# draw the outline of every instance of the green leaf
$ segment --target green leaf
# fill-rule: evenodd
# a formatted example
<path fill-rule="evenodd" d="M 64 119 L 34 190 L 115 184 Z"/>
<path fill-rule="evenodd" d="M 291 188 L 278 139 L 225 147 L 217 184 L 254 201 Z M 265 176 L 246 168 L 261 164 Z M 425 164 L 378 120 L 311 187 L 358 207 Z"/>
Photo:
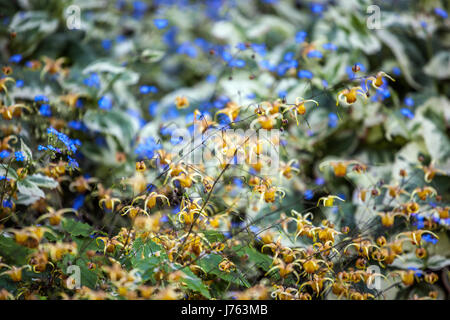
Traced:
<path fill-rule="evenodd" d="M 377 30 L 377 35 L 379 39 L 383 42 L 391 49 L 397 60 L 400 66 L 406 80 L 410 85 L 416 89 L 420 89 L 421 87 L 414 79 L 411 73 L 412 68 L 410 59 L 406 52 L 405 48 L 403 45 L 401 40 L 392 33 L 385 30 L 379 29 L 381 30 Z"/>
<path fill-rule="evenodd" d="M 423 269 L 424 267 L 424 261 L 416 257 L 414 252 L 411 253 L 405 254 L 401 256 L 403 258 L 401 259 L 398 258 L 394 260 L 394 262 L 390 265 L 393 267 L 403 269 L 415 268 L 419 269 Z"/>
<path fill-rule="evenodd" d="M 250 287 L 249 283 L 242 274 L 239 270 L 229 272 L 229 273 L 219 270 L 219 267 L 218 267 L 222 260 L 221 256 L 217 254 L 208 254 L 199 260 L 198 265 L 204 269 L 207 274 L 212 274 L 228 282 L 234 283 L 240 286 Z"/>
<path fill-rule="evenodd" d="M 249 246 L 245 246 L 239 245 L 235 246 L 231 249 L 240 257 L 244 257 L 242 256 L 246 255 L 248 256 L 248 262 L 249 260 L 253 266 L 257 267 L 261 267 L 264 271 L 268 271 L 269 270 L 272 263 L 272 258 L 268 256 Z"/>
<path fill-rule="evenodd" d="M 142 274 L 142 280 L 148 280 L 152 278 L 155 270 L 155 268 L 165 266 L 161 263 L 163 258 L 167 257 L 166 253 L 162 253 L 163 248 L 158 244 L 151 240 L 143 241 L 140 237 L 134 241 L 132 248 L 131 255 L 132 256 L 131 261 L 132 267 L 139 270 Z"/>
<path fill-rule="evenodd" d="M 141 61 L 145 63 L 154 63 L 159 61 L 163 58 L 164 54 L 164 51 L 160 50 L 151 49 L 147 49 L 143 51 L 141 55 Z"/>
<path fill-rule="evenodd" d="M 124 150 L 129 151 L 131 143 L 139 128 L 138 124 L 128 115 L 124 112 L 117 110 L 113 110 L 106 112 L 90 110 L 85 114 L 83 121 L 90 130 L 97 131 L 116 137 Z"/>
<path fill-rule="evenodd" d="M 35 202 L 41 198 L 45 198 L 45 193 L 34 183 L 28 179 L 24 179 L 26 180 L 21 180 L 17 181 L 17 188 L 19 192 L 17 203 L 27 205 L 29 205 Z"/>
<path fill-rule="evenodd" d="M 7 167 L 9 166 L 6 164 L 0 163 L 0 175 L 5 177 L 7 172 L 7 177 L 8 179 L 13 178 L 11 179 L 17 180 L 18 178 L 17 172 L 11 167 Z"/>
<path fill-rule="evenodd" d="M 186 267 L 180 270 L 185 274 L 185 276 L 182 281 L 185 283 L 188 289 L 201 293 L 205 298 L 211 299 L 211 296 L 209 291 L 207 287 L 200 278 L 197 277 L 189 268 L 190 267 Z"/>
<path fill-rule="evenodd" d="M 441 51 L 434 56 L 424 68 L 424 72 L 428 75 L 435 78 L 440 79 L 446 79 L 450 78 L 450 51 Z"/>
<path fill-rule="evenodd" d="M 429 268 L 433 270 L 439 270 L 444 268 L 448 266 L 450 266 L 450 259 L 440 255 L 436 255 L 432 256 L 427 260 L 426 265 Z"/>
<path fill-rule="evenodd" d="M 223 233 L 215 230 L 204 230 L 203 233 L 207 240 L 212 243 L 213 242 L 221 242 L 225 241 L 225 237 L 224 237 Z"/>
<path fill-rule="evenodd" d="M 444 161 L 450 157 L 450 141 L 446 133 L 440 131 L 434 123 L 426 118 L 422 118 L 421 120 L 422 135 L 428 150 L 433 159 L 437 161 Z"/>
<path fill-rule="evenodd" d="M 92 228 L 89 224 L 84 223 L 77 221 L 73 219 L 67 218 L 62 221 L 62 224 L 63 230 L 69 233 L 73 236 L 82 236 L 86 237 L 90 235 L 93 229 Z"/>
<path fill-rule="evenodd" d="M 42 40 L 47 36 L 55 32 L 58 27 L 58 20 L 51 18 L 47 12 L 43 11 L 28 11 L 22 10 L 14 16 L 9 27 L 12 30 L 16 31 L 18 35 L 17 41 L 13 42 L 16 47 L 15 52 L 19 52 L 25 56 L 28 55 L 34 51 Z"/>
<path fill-rule="evenodd" d="M 31 182 L 40 187 L 51 189 L 53 189 L 57 187 L 58 186 L 58 182 L 52 178 L 48 177 L 38 173 L 27 177 L 26 180 L 30 181 Z"/>
<path fill-rule="evenodd" d="M 78 258 L 72 255 L 68 254 L 58 263 L 58 265 L 66 275 L 72 275 L 74 274 L 67 271 L 68 267 L 72 265 L 80 267 L 80 278 L 81 286 L 85 286 L 95 290 L 98 279 L 101 275 L 99 269 L 89 269 L 88 266 L 89 260 L 82 258 Z"/>
<path fill-rule="evenodd" d="M 20 140 L 21 142 L 21 151 L 26 155 L 26 159 L 27 158 L 31 161 L 33 157 L 32 156 L 32 152 L 30 148 L 26 145 L 22 139 Z"/>
<path fill-rule="evenodd" d="M 109 61 L 98 61 L 88 66 L 83 70 L 83 74 L 87 74 L 95 72 L 96 73 L 107 73 L 118 77 L 115 77 L 116 80 L 120 80 L 123 84 L 130 85 L 136 84 L 139 79 L 139 73 L 134 72 L 129 69 Z"/>
<path fill-rule="evenodd" d="M 27 263 L 27 259 L 32 250 L 24 246 L 18 244 L 11 238 L 0 235 L 0 255 L 3 259 L 3 262 L 19 266 L 19 265 L 23 265 Z"/>

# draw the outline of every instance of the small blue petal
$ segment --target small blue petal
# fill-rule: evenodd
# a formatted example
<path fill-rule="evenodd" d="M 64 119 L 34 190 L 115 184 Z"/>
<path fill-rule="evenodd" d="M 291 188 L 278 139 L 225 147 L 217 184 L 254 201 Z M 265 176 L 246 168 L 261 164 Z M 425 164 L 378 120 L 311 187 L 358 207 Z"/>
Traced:
<path fill-rule="evenodd" d="M 313 73 L 311 71 L 307 70 L 299 70 L 298 75 L 299 78 L 303 78 L 312 79 L 313 77 Z"/>
<path fill-rule="evenodd" d="M 167 27 L 169 23 L 167 19 L 154 19 L 153 21 L 155 26 L 159 29 L 163 29 Z"/>

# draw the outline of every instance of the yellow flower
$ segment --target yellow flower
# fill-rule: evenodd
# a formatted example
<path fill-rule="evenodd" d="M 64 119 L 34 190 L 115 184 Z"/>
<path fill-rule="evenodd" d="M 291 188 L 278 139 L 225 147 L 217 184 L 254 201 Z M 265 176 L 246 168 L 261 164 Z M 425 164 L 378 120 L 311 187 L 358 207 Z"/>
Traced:
<path fill-rule="evenodd" d="M 0 92 L 3 91 L 7 92 L 7 88 L 6 83 L 9 82 L 15 82 L 15 80 L 13 78 L 9 77 L 5 77 L 0 79 Z"/>
<path fill-rule="evenodd" d="M 366 94 L 365 93 L 362 88 L 363 87 L 357 86 L 359 87 L 352 87 L 351 89 L 347 89 L 347 88 L 339 92 L 337 97 L 336 106 L 340 105 L 339 104 L 339 101 L 343 99 L 341 98 L 344 97 L 347 104 L 350 105 L 356 102 L 358 94 L 367 98 Z"/>
<path fill-rule="evenodd" d="M 346 201 L 337 196 L 331 195 L 332 196 L 322 197 L 318 200 L 317 207 L 322 202 L 325 207 L 332 207 L 334 204 L 334 199 L 337 199 L 341 201 Z"/>
<path fill-rule="evenodd" d="M 367 88 L 367 82 L 370 81 L 371 81 L 372 86 L 376 89 L 379 89 L 383 84 L 383 77 L 386 77 L 393 81 L 395 81 L 393 78 L 384 72 L 383 71 L 379 71 L 375 77 L 373 76 L 368 77 L 365 82 Z"/>
<path fill-rule="evenodd" d="M 296 120 L 297 126 L 299 123 L 298 118 L 298 114 L 303 115 L 305 115 L 306 111 L 306 109 L 305 104 L 309 102 L 315 103 L 317 107 L 319 105 L 317 101 L 311 99 L 305 100 L 305 99 L 301 97 L 297 97 L 295 103 L 290 107 L 284 110 L 283 113 L 291 111 L 293 113 Z"/>
<path fill-rule="evenodd" d="M 176 97 L 175 102 L 177 109 L 184 109 L 189 107 L 189 102 L 187 98 L 188 97 L 183 96 L 181 97 Z"/>

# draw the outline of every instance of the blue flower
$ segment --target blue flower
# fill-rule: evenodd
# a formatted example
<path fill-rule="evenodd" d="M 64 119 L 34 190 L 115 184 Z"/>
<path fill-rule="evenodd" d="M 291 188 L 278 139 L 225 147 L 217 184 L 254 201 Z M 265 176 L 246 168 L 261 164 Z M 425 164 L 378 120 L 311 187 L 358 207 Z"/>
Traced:
<path fill-rule="evenodd" d="M 404 104 L 409 107 L 413 107 L 415 103 L 413 99 L 409 97 L 406 97 L 404 100 Z"/>
<path fill-rule="evenodd" d="M 24 161 L 26 157 L 25 158 L 25 154 L 21 151 L 17 151 L 13 154 L 15 155 L 15 160 L 18 161 Z"/>
<path fill-rule="evenodd" d="M 319 58 L 319 59 L 323 57 L 323 56 L 322 52 L 321 52 L 317 50 L 312 50 L 308 52 L 307 55 L 308 58 Z"/>
<path fill-rule="evenodd" d="M 307 70 L 299 70 L 298 75 L 299 79 L 300 78 L 312 79 L 313 77 L 313 73 L 311 71 Z"/>
<path fill-rule="evenodd" d="M 276 69 L 279 76 L 283 76 L 288 70 L 292 68 L 296 68 L 298 66 L 298 62 L 296 60 L 292 60 L 288 62 L 283 62 L 278 65 Z"/>
<path fill-rule="evenodd" d="M 72 207 L 73 209 L 78 210 L 84 205 L 85 197 L 87 197 L 83 194 L 80 194 L 76 196 L 73 202 Z"/>
<path fill-rule="evenodd" d="M 144 85 L 140 87 L 140 93 L 144 94 L 153 93 L 157 93 L 158 91 L 158 89 L 154 86 Z"/>
<path fill-rule="evenodd" d="M 0 158 L 3 159 L 7 158 L 10 154 L 10 152 L 6 150 L 2 150 L 0 153 Z"/>
<path fill-rule="evenodd" d="M 415 225 L 416 225 L 417 229 L 423 229 L 425 226 L 424 221 L 424 217 L 422 216 L 417 216 L 417 220 L 412 224 Z"/>
<path fill-rule="evenodd" d="M 295 55 L 295 53 L 290 51 L 291 52 L 286 52 L 283 59 L 285 61 L 289 61 L 293 60 L 293 59 Z"/>
<path fill-rule="evenodd" d="M 329 113 L 328 118 L 328 126 L 331 128 L 335 128 L 338 124 L 338 118 L 336 114 L 334 113 Z"/>
<path fill-rule="evenodd" d="M 40 106 L 39 113 L 42 115 L 46 117 L 50 117 L 52 115 L 51 110 L 51 109 L 50 105 L 46 104 L 43 104 Z"/>
<path fill-rule="evenodd" d="M 177 43 L 176 38 L 177 33 L 177 29 L 176 27 L 172 27 L 164 34 L 162 38 L 165 44 L 169 46 L 170 48 L 174 48 L 175 47 Z"/>
<path fill-rule="evenodd" d="M 103 49 L 108 51 L 109 50 L 111 49 L 112 45 L 112 41 L 109 39 L 106 39 L 102 40 L 102 45 Z"/>
<path fill-rule="evenodd" d="M 98 88 L 100 88 L 100 78 L 98 74 L 96 73 L 91 73 L 88 78 L 84 79 L 83 82 L 86 86 Z"/>
<path fill-rule="evenodd" d="M 313 199 L 314 195 L 314 192 L 312 190 L 308 189 L 307 190 L 306 189 L 304 193 L 304 197 L 306 200 L 310 200 Z"/>
<path fill-rule="evenodd" d="M 315 180 L 315 184 L 320 186 L 324 184 L 325 184 L 325 182 L 324 178 L 320 177 L 317 177 Z"/>
<path fill-rule="evenodd" d="M 153 158 L 154 154 L 154 152 L 160 148 L 160 144 L 156 143 L 155 139 L 151 137 L 149 137 L 139 144 L 135 150 L 135 152 L 138 156 L 140 158 L 145 158 L 149 159 Z"/>
<path fill-rule="evenodd" d="M 167 27 L 169 23 L 167 19 L 154 19 L 153 21 L 155 26 L 159 29 L 163 29 Z"/>
<path fill-rule="evenodd" d="M 415 276 L 420 277 L 421 277 L 423 273 L 420 269 L 413 267 L 409 267 L 406 269 L 414 271 L 416 272 L 414 272 Z"/>
<path fill-rule="evenodd" d="M 117 43 L 121 43 L 127 40 L 127 37 L 124 35 L 118 35 L 115 40 L 116 40 Z"/>
<path fill-rule="evenodd" d="M 158 103 L 155 101 L 153 101 L 149 103 L 148 107 L 148 111 L 150 115 L 150 116 L 154 117 L 156 114 Z"/>
<path fill-rule="evenodd" d="M 438 239 L 433 236 L 429 234 L 426 234 L 422 236 L 422 239 L 426 242 L 430 243 L 435 244 L 438 242 Z"/>
<path fill-rule="evenodd" d="M 271 72 L 273 72 L 274 71 L 276 67 L 267 60 L 264 60 L 260 61 L 260 67 L 263 69 L 265 69 Z"/>
<path fill-rule="evenodd" d="M 324 10 L 324 6 L 322 4 L 318 3 L 312 3 L 311 2 L 310 7 L 311 12 L 317 15 L 321 15 Z"/>
<path fill-rule="evenodd" d="M 178 47 L 177 52 L 179 54 L 183 54 L 188 56 L 191 58 L 196 58 L 197 56 L 197 51 L 196 47 L 192 45 L 189 41 L 183 43 Z"/>
<path fill-rule="evenodd" d="M 74 120 L 72 120 L 68 122 L 68 127 L 75 130 L 84 131 L 86 130 L 86 127 L 82 121 Z"/>
<path fill-rule="evenodd" d="M 246 62 L 244 60 L 240 59 L 231 59 L 233 60 L 229 61 L 228 65 L 231 67 L 243 68 L 246 64 Z"/>
<path fill-rule="evenodd" d="M 239 222 L 232 221 L 231 224 L 231 228 L 233 229 L 242 228 L 244 224 L 244 222 L 242 221 L 237 221 Z"/>
<path fill-rule="evenodd" d="M 9 60 L 10 63 L 20 63 L 20 62 L 22 59 L 22 55 L 20 54 L 16 54 L 12 56 L 11 56 Z"/>
<path fill-rule="evenodd" d="M 49 102 L 49 99 L 44 95 L 36 95 L 34 99 L 35 102 Z"/>
<path fill-rule="evenodd" d="M 112 101 L 109 97 L 105 96 L 104 96 L 99 99 L 98 104 L 100 108 L 106 110 L 110 110 L 112 107 Z"/>
<path fill-rule="evenodd" d="M 221 56 L 223 60 L 228 62 L 232 60 L 233 57 L 231 53 L 227 51 L 223 51 L 221 55 Z"/>
<path fill-rule="evenodd" d="M 384 78 L 383 79 L 383 85 L 376 91 L 375 95 L 371 96 L 371 101 L 382 101 L 391 96 L 391 94 L 388 88 L 388 85 Z M 364 85 L 362 85 L 363 89 L 363 90 L 367 90 L 367 88 L 364 83 Z M 369 84 L 370 80 L 368 83 Z"/>
<path fill-rule="evenodd" d="M 325 50 L 331 51 L 335 51 L 337 50 L 337 46 L 335 44 L 331 43 L 325 43 L 327 44 L 323 44 L 322 48 Z"/>
<path fill-rule="evenodd" d="M 147 4 L 143 1 L 133 1 L 133 17 L 137 19 L 141 19 L 144 15 L 147 9 Z"/>
<path fill-rule="evenodd" d="M 443 19 L 447 19 L 448 18 L 448 14 L 444 9 L 440 8 L 434 8 L 434 13 L 439 16 L 443 18 Z"/>
<path fill-rule="evenodd" d="M 58 132 L 57 130 L 52 127 L 51 127 L 47 129 L 47 134 L 51 136 L 56 136 L 56 137 L 60 142 L 64 144 L 67 149 L 70 153 L 75 153 L 80 145 L 81 145 L 81 142 L 77 139 L 71 139 L 66 135 L 63 133 Z M 56 152 L 61 153 L 61 150 L 50 145 L 46 147 L 51 150 Z"/>
<path fill-rule="evenodd" d="M 302 43 L 306 40 L 307 34 L 307 32 L 305 31 L 300 31 L 296 33 L 295 38 L 296 43 Z"/>
<path fill-rule="evenodd" d="M 236 47 L 237 49 L 243 51 L 247 49 L 246 45 L 244 45 L 246 44 L 241 42 L 237 44 Z"/>
<path fill-rule="evenodd" d="M 5 208 L 12 208 L 13 206 L 13 202 L 7 199 L 4 199 L 3 202 L 2 207 Z"/>
<path fill-rule="evenodd" d="M 22 80 L 18 80 L 20 79 L 16 80 L 16 87 L 20 88 L 23 87 L 24 83 L 24 81 Z"/>
<path fill-rule="evenodd" d="M 256 234 L 258 234 L 260 232 L 260 228 L 257 226 L 253 225 L 252 224 L 249 228 L 250 231 Z"/>
<path fill-rule="evenodd" d="M 409 119 L 413 119 L 414 118 L 414 114 L 410 109 L 406 108 L 401 108 L 400 112 L 401 112 L 402 115 Z"/>
<path fill-rule="evenodd" d="M 78 162 L 74 159 L 72 157 L 68 156 L 68 165 L 72 168 L 78 168 L 79 166 Z"/>
<path fill-rule="evenodd" d="M 286 90 L 282 90 L 278 92 L 278 97 L 282 99 L 286 98 L 287 94 L 287 91 Z"/>
<path fill-rule="evenodd" d="M 392 68 L 392 71 L 395 76 L 400 76 L 401 74 L 401 69 L 399 67 L 396 67 Z"/>
<path fill-rule="evenodd" d="M 227 96 L 221 95 L 213 102 L 214 107 L 219 109 L 224 107 L 230 100 Z"/>
<path fill-rule="evenodd" d="M 253 43 L 252 45 L 251 43 L 251 47 L 258 55 L 263 56 L 265 56 L 267 52 L 266 51 L 266 46 L 265 44 L 261 44 Z"/>
<path fill-rule="evenodd" d="M 206 81 L 210 83 L 215 83 L 217 79 L 218 78 L 214 75 L 211 74 L 206 77 Z"/>

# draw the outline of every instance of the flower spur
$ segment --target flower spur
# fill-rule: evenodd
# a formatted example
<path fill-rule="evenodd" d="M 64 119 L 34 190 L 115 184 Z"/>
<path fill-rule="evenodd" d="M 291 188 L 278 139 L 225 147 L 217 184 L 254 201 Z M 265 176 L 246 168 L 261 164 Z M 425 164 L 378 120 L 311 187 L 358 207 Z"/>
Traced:
<path fill-rule="evenodd" d="M 336 106 L 338 106 L 340 101 L 342 101 L 343 96 L 345 101 L 346 105 L 351 105 L 357 101 L 357 95 L 360 95 L 366 98 L 367 98 L 367 96 L 365 92 L 360 85 L 356 87 L 353 87 L 349 89 L 347 88 L 343 90 L 341 90 L 338 94 L 336 102 Z"/>
<path fill-rule="evenodd" d="M 311 99 L 305 99 L 301 97 L 297 97 L 294 104 L 283 111 L 283 115 L 286 112 L 292 112 L 296 120 L 297 126 L 299 125 L 298 116 L 299 114 L 303 116 L 306 114 L 306 109 L 305 104 L 309 102 L 315 103 L 317 107 L 320 104 L 316 101 Z"/>

